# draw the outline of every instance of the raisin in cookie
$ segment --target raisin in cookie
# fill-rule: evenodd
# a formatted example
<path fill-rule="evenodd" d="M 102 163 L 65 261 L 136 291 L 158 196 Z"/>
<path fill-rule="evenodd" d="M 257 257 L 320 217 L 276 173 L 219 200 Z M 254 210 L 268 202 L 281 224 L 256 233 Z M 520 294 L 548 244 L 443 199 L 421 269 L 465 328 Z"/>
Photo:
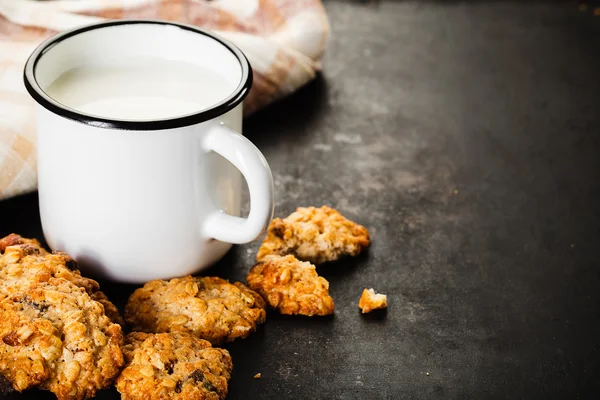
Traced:
<path fill-rule="evenodd" d="M 0 373 L 10 382 L 15 390 L 20 391 L 36 385 L 55 394 L 59 400 L 78 400 L 93 397 L 97 391 L 110 385 L 124 363 L 121 347 L 123 338 L 120 326 L 111 322 L 105 314 L 103 306 L 92 299 L 84 289 L 63 278 L 51 278 L 46 282 L 39 282 L 31 287 L 25 292 L 11 295 L 0 301 Z"/>
<path fill-rule="evenodd" d="M 272 221 L 269 227 L 267 236 L 263 242 L 257 254 L 257 261 L 262 261 L 267 255 L 284 255 L 291 254 L 304 261 L 309 261 L 316 264 L 336 260 L 345 255 L 356 256 L 370 244 L 369 234 L 366 228 L 345 218 L 337 211 L 325 205 L 320 208 L 310 207 L 300 207 L 293 213 L 284 219 L 277 218 Z"/>
<path fill-rule="evenodd" d="M 264 322 L 266 317 L 265 304 L 260 296 L 239 282 L 232 284 L 218 277 L 196 277 L 189 276 L 168 281 L 159 280 L 151 281 L 135 291 L 129 299 L 125 312 L 126 322 L 131 325 L 133 330 L 148 332 L 177 332 L 188 331 L 215 344 L 231 341 L 237 338 L 245 338 L 256 329 L 257 324 Z"/>
<path fill-rule="evenodd" d="M 263 261 L 252 268 L 247 277 L 248 286 L 262 295 L 269 305 L 283 314 L 297 314 L 309 316 L 317 315 L 321 316 L 332 314 L 334 310 L 334 302 L 328 291 L 329 285 L 328 281 L 317 274 L 315 266 L 307 262 L 300 261 L 291 255 L 283 257 L 279 256 L 268 256 Z"/>
<path fill-rule="evenodd" d="M 117 380 L 116 386 L 123 400 L 179 399 L 184 400 L 215 400 L 226 399 L 228 388 L 228 382 L 233 367 L 231 357 L 226 350 L 215 348 L 207 341 L 188 333 L 165 333 L 153 334 L 134 332 L 127 335 L 124 350 L 127 365 Z"/>

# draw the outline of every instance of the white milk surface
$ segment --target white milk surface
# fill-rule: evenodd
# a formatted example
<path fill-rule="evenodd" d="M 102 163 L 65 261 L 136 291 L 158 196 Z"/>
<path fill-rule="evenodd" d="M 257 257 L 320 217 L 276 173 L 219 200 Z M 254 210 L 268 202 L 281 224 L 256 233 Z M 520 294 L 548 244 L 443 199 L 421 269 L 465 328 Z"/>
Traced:
<path fill-rule="evenodd" d="M 211 70 L 189 63 L 159 59 L 151 59 L 129 60 L 125 63 L 113 66 L 106 65 L 86 66 L 69 70 L 56 79 L 45 91 L 50 96 L 64 105 L 84 113 L 111 119 L 128 120 L 153 120 L 173 118 L 207 109 L 228 97 L 237 86 Z"/>

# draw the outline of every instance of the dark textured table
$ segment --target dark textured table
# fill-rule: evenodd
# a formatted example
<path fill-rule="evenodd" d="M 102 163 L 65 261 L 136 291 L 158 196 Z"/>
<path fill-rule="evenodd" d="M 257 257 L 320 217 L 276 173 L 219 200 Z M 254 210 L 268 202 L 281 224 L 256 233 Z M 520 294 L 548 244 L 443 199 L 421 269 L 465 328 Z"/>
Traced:
<path fill-rule="evenodd" d="M 296 206 L 329 204 L 370 229 L 374 241 L 367 255 L 318 269 L 329 280 L 337 308 L 332 318 L 296 318 L 270 314 L 267 323 L 248 339 L 228 345 L 235 363 L 228 399 L 575 398 L 600 397 L 599 338 L 600 271 L 597 259 L 600 231 L 598 150 L 600 127 L 600 18 L 578 10 L 575 4 L 463 3 L 458 2 L 398 3 L 327 2 L 333 33 L 322 76 L 296 94 L 246 121 L 246 134 L 265 154 L 274 172 L 278 216 L 288 215 Z M 35 194 L 0 203 L 0 235 L 16 231 L 27 236 L 41 237 Z M 259 243 L 235 247 L 218 265 L 206 272 L 244 281 Z M 388 293 L 389 309 L 386 314 L 367 318 L 358 312 L 357 300 L 364 286 Z M 132 288 L 103 284 L 110 297 L 122 306 Z M 33 391 L 22 398 L 53 398 Z M 115 391 L 100 394 L 101 399 L 118 398 Z M 260 371 L 262 379 L 252 379 Z"/>

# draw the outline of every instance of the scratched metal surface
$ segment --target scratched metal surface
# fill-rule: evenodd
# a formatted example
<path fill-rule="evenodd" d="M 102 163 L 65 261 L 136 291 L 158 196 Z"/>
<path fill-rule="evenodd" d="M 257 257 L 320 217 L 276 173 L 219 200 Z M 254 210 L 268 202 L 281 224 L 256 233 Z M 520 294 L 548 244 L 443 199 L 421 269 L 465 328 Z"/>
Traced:
<path fill-rule="evenodd" d="M 600 390 L 598 308 L 600 302 L 597 251 L 600 221 L 596 206 L 599 200 L 598 151 L 600 88 L 600 20 L 589 10 L 581 13 L 575 4 L 424 2 L 327 2 L 333 33 L 322 76 L 300 92 L 246 121 L 246 134 L 264 152 L 274 172 L 277 201 L 276 215 L 286 215 L 297 206 L 329 204 L 370 228 L 374 242 L 367 255 L 318 269 L 330 282 L 337 309 L 331 318 L 296 318 L 270 314 L 267 323 L 249 339 L 228 345 L 235 366 L 228 399 L 573 398 L 596 398 Z M 0 203 L 0 234 L 16 231 L 27 236 L 41 236 L 35 194 Z M 224 260 L 206 273 L 243 281 L 259 243 L 235 247 Z M 388 313 L 369 318 L 360 315 L 356 303 L 363 287 L 372 287 L 389 295 Z M 121 308 L 133 287 L 103 284 L 108 294 Z M 53 396 L 34 391 L 14 398 L 45 399 Z M 119 398 L 113 390 L 100 393 L 99 400 Z M 251 378 L 260 371 L 262 380 Z"/>

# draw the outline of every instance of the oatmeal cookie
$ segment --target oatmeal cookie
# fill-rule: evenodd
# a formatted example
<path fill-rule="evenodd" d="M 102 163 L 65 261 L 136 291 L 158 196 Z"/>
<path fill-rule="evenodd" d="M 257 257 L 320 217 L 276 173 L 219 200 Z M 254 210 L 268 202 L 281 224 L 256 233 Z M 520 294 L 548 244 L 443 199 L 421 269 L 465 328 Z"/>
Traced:
<path fill-rule="evenodd" d="M 102 291 L 98 291 L 91 294 L 90 296 L 92 300 L 96 301 L 101 304 L 104 308 L 105 315 L 114 323 L 120 325 L 123 329 L 125 326 L 125 322 L 121 316 L 117 308 L 107 297 Z"/>
<path fill-rule="evenodd" d="M 239 282 L 232 284 L 218 277 L 188 277 L 176 278 L 169 281 L 157 280 L 151 281 L 135 291 L 129 299 L 125 312 L 125 320 L 134 330 L 153 333 L 164 332 L 177 332 L 188 331 L 215 344 L 231 341 L 237 338 L 245 338 L 256 329 L 257 324 L 264 322 L 266 317 L 265 304 L 260 296 Z"/>
<path fill-rule="evenodd" d="M 291 254 L 304 261 L 308 261 L 316 264 L 336 260 L 345 255 L 353 256 L 357 255 L 369 245 L 370 241 L 368 232 L 366 228 L 347 219 L 337 211 L 327 206 L 322 206 L 321 208 L 309 207 L 300 207 L 285 219 L 275 218 L 269 226 L 268 233 L 257 254 L 257 261 L 263 261 L 266 256 L 273 255 L 284 255 Z"/>
<path fill-rule="evenodd" d="M 291 255 L 283 256 L 270 256 L 265 258 L 263 262 L 259 263 L 252 268 L 247 277 L 248 286 L 262 295 L 269 305 L 283 314 L 297 314 L 309 316 L 317 315 L 321 316 L 332 314 L 334 310 L 334 302 L 329 293 L 329 284 L 327 280 L 317 274 L 315 266 L 308 262 L 300 261 Z"/>
<path fill-rule="evenodd" d="M 12 385 L 15 390 L 21 391 L 35 385 L 54 393 L 59 400 L 75 400 L 84 399 L 94 396 L 97 391 L 110 385 L 124 363 L 121 347 L 123 338 L 120 326 L 112 323 L 106 315 L 101 304 L 91 299 L 89 294 L 82 288 L 63 278 L 51 278 L 46 282 L 39 282 L 31 287 L 25 292 L 11 295 L 0 301 L 0 372 Z"/>
<path fill-rule="evenodd" d="M 28 246 L 31 248 L 37 248 L 38 253 L 46 254 L 46 250 L 42 248 L 41 244 L 35 239 L 30 239 L 24 238 L 19 235 L 13 233 L 3 238 L 0 238 L 0 253 L 4 253 L 7 247 L 12 246 L 20 245 L 25 247 Z"/>
<path fill-rule="evenodd" d="M 46 282 L 52 278 L 62 278 L 71 282 L 77 286 L 83 288 L 90 294 L 99 290 L 99 285 L 96 281 L 82 276 L 78 270 L 78 266 L 75 260 L 63 252 L 48 253 L 43 249 L 27 244 L 18 244 L 6 247 L 0 257 L 0 299 L 11 294 L 27 291 L 28 287 L 40 282 Z"/>
<path fill-rule="evenodd" d="M 365 287 L 359 300 L 359 307 L 362 311 L 362 313 L 368 313 L 374 310 L 387 308 L 387 296 L 383 294 L 378 294 L 372 289 L 366 289 Z"/>
<path fill-rule="evenodd" d="M 212 347 L 209 342 L 188 333 L 164 333 L 154 334 L 134 332 L 127 335 L 124 350 L 127 365 L 118 378 L 116 384 L 117 389 L 121 394 L 123 400 L 152 400 L 156 399 L 215 400 L 226 399 L 228 388 L 228 382 L 233 367 L 231 358 L 227 350 Z"/>
<path fill-rule="evenodd" d="M 52 278 L 63 278 L 86 290 L 90 297 L 104 306 L 106 315 L 115 323 L 124 326 L 124 322 L 117 309 L 103 293 L 99 291 L 99 284 L 94 280 L 84 277 L 80 274 L 77 262 L 67 254 L 63 252 L 57 252 L 49 253 L 41 247 L 35 239 L 26 239 L 14 234 L 0 239 L 0 247 L 1 251 L 0 258 L 0 299 L 12 294 L 25 292 L 31 287 L 40 282 L 47 282 Z"/>
<path fill-rule="evenodd" d="M 99 291 L 99 284 L 94 280 L 82 276 L 79 271 L 77 262 L 67 254 L 63 252 L 57 252 L 49 253 L 43 249 L 35 239 L 25 239 L 13 234 L 0 240 L 0 242 L 11 244 L 4 246 L 0 255 L 0 299 L 13 294 L 26 292 L 30 288 L 40 282 L 47 282 L 52 278 L 63 278 L 86 290 L 92 299 L 102 304 L 108 317 L 114 322 L 124 326 L 124 322 L 117 309 L 103 293 Z"/>

